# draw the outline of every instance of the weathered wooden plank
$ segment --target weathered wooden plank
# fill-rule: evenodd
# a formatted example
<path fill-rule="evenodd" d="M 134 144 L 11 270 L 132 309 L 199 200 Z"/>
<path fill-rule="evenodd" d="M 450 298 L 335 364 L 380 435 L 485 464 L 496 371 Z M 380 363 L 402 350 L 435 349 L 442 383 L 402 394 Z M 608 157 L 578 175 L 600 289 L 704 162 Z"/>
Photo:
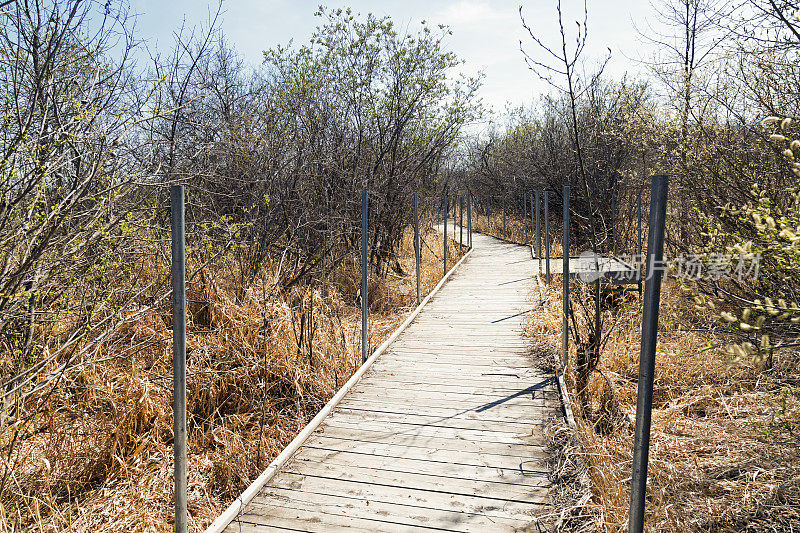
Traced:
<path fill-rule="evenodd" d="M 439 350 L 429 353 L 416 353 L 410 350 L 401 348 L 388 354 L 384 362 L 388 361 L 433 362 L 443 362 L 456 365 L 465 364 L 491 366 L 495 367 L 500 366 L 530 369 L 530 363 L 525 360 L 526 350 L 521 354 L 513 353 L 514 354 L 481 351 L 469 352 L 461 349 L 451 350 Z"/>
<path fill-rule="evenodd" d="M 429 365 L 445 364 L 449 368 L 440 368 L 440 371 L 457 372 L 462 369 L 477 373 L 497 373 L 503 370 L 513 369 L 518 373 L 524 373 L 534 376 L 541 376 L 541 373 L 531 368 L 530 363 L 526 360 L 527 350 L 516 352 L 517 362 L 506 359 L 507 355 L 496 357 L 497 352 L 478 352 L 471 353 L 460 350 L 453 350 L 442 347 L 438 356 L 430 355 L 422 355 L 416 359 L 411 358 L 408 354 L 392 354 L 375 367 L 395 366 L 399 370 L 418 370 Z"/>
<path fill-rule="evenodd" d="M 531 437 L 531 432 L 538 428 L 529 428 L 525 431 L 521 431 L 517 433 L 511 433 L 488 430 L 467 429 L 442 427 L 404 425 L 385 421 L 347 420 L 332 416 L 326 427 L 334 427 L 344 429 L 351 428 L 356 434 L 366 430 L 418 437 L 422 441 L 432 437 L 489 443 L 495 443 L 512 444 L 525 443 L 527 438 Z"/>
<path fill-rule="evenodd" d="M 409 413 L 395 413 L 379 410 L 354 409 L 349 407 L 340 407 L 331 415 L 341 419 L 348 419 L 354 421 L 376 421 L 380 420 L 398 424 L 415 426 L 420 425 L 435 427 L 447 427 L 457 429 L 479 429 L 489 427 L 496 431 L 500 431 L 514 434 L 525 431 L 530 431 L 532 424 L 516 421 L 485 421 L 463 418 L 445 417 L 427 414 Z"/>
<path fill-rule="evenodd" d="M 470 419 L 487 423 L 498 422 L 517 422 L 533 425 L 542 424 L 554 414 L 556 410 L 555 406 L 548 406 L 547 411 L 541 410 L 530 410 L 524 413 L 516 412 L 478 411 L 471 409 L 462 409 L 455 407 L 444 408 L 440 407 L 411 405 L 401 402 L 384 401 L 347 398 L 340 403 L 339 407 L 358 408 L 365 410 L 373 409 L 382 411 L 407 413 L 412 414 L 424 414 L 441 418 L 460 419 Z"/>
<path fill-rule="evenodd" d="M 462 370 L 442 368 L 425 368 L 420 366 L 411 369 L 403 368 L 392 368 L 382 367 L 381 374 L 387 376 L 387 380 L 397 379 L 402 380 L 414 379 L 429 376 L 434 376 L 438 379 L 447 379 L 453 383 L 463 382 L 465 386 L 469 386 L 472 381 L 479 380 L 484 380 L 492 384 L 509 388 L 515 388 L 522 386 L 530 386 L 540 381 L 538 374 L 530 372 L 522 372 L 510 370 L 504 372 L 495 370 L 489 371 L 482 370 L 472 371 L 467 368 Z M 376 375 L 376 371 L 370 370 L 365 376 L 371 377 Z"/>
<path fill-rule="evenodd" d="M 465 371 L 476 376 L 482 380 L 481 376 L 488 375 L 503 375 L 511 373 L 515 376 L 526 375 L 530 379 L 540 381 L 545 378 L 539 370 L 523 367 L 503 370 L 499 365 L 492 364 L 488 365 L 477 365 L 490 368 L 473 368 L 474 365 L 461 364 L 460 358 L 467 362 L 469 356 L 458 354 L 451 356 L 454 360 L 448 368 L 437 368 L 439 376 L 463 375 Z M 384 371 L 375 369 L 380 368 L 391 369 L 397 372 L 410 373 L 429 372 L 429 368 L 424 365 L 428 362 L 422 359 L 415 361 L 409 361 L 388 358 L 379 364 L 375 363 L 374 368 L 370 368 L 367 373 L 375 374 Z M 519 353 L 518 358 L 523 359 L 527 358 L 526 354 Z M 450 378 L 453 383 L 458 381 Z"/>
<path fill-rule="evenodd" d="M 224 533 L 262 533 L 285 532 L 309 532 L 320 531 L 320 529 L 298 529 L 302 525 L 299 525 L 296 519 L 278 519 L 278 523 L 283 522 L 285 525 L 277 525 L 262 523 L 255 523 L 245 521 L 244 517 L 240 517 L 229 524 Z M 255 517 L 260 522 L 266 521 L 261 517 Z M 368 531 L 361 529 L 362 532 Z M 359 531 L 357 528 L 353 531 Z M 334 530 L 325 530 L 328 531 L 336 531 Z"/>
<path fill-rule="evenodd" d="M 355 398 L 395 399 L 399 401 L 418 401 L 424 405 L 448 407 L 466 407 L 482 411 L 499 407 L 520 406 L 525 408 L 538 407 L 545 407 L 546 398 L 541 395 L 536 387 L 533 386 L 503 395 L 461 394 L 443 391 L 431 391 L 424 389 L 404 389 L 376 387 L 354 391 L 350 397 Z"/>
<path fill-rule="evenodd" d="M 422 388 L 428 390 L 438 390 L 454 392 L 463 392 L 467 394 L 507 395 L 536 385 L 535 383 L 504 387 L 499 384 L 487 383 L 482 379 L 469 382 L 461 380 L 457 383 L 444 379 L 435 379 L 436 376 L 423 376 L 418 378 L 405 380 L 397 378 L 397 374 L 393 380 L 385 380 L 378 376 L 365 377 L 362 381 L 363 387 L 377 385 L 389 388 L 397 388 L 405 390 L 417 388 Z M 539 389 L 545 391 L 545 396 L 552 394 L 553 399 L 559 397 L 554 386 L 548 384 L 545 388 Z"/>
<path fill-rule="evenodd" d="M 304 447 L 344 452 L 370 454 L 387 458 L 408 458 L 448 464 L 464 465 L 516 470 L 524 472 L 539 472 L 544 458 L 547 452 L 543 446 L 530 446 L 527 454 L 523 457 L 518 457 L 506 455 L 480 453 L 469 448 L 459 450 L 445 450 L 424 445 L 398 444 L 391 442 L 377 442 L 340 438 L 324 435 L 314 435 Z"/>
<path fill-rule="evenodd" d="M 525 342 L 507 343 L 498 343 L 491 340 L 481 341 L 471 341 L 467 347 L 461 340 L 457 339 L 455 335 L 451 334 L 450 338 L 433 343 L 429 340 L 406 340 L 399 342 L 397 346 L 404 349 L 425 350 L 434 346 L 438 349 L 450 350 L 454 352 L 459 352 L 468 353 L 468 351 L 492 353 L 496 352 L 503 353 L 508 353 L 510 350 L 512 353 L 523 352 L 529 347 Z"/>
<path fill-rule="evenodd" d="M 461 414 L 469 413 L 475 415 L 477 419 L 495 420 L 500 421 L 511 419 L 526 422 L 533 422 L 539 420 L 552 409 L 548 402 L 543 401 L 538 405 L 507 405 L 499 404 L 495 405 L 458 402 L 438 402 L 428 401 L 427 410 L 420 413 L 430 414 L 438 412 L 440 417 L 454 417 Z M 342 401 L 340 405 L 345 408 L 351 406 L 364 408 L 385 406 L 390 407 L 403 405 L 402 399 L 396 399 L 393 404 L 391 399 L 385 398 L 351 397 Z M 425 405 L 420 408 L 425 410 Z"/>
<path fill-rule="evenodd" d="M 332 464 L 344 467 L 365 468 L 403 473 L 435 475 L 447 479 L 453 478 L 490 483 L 498 483 L 527 486 L 529 480 L 533 475 L 545 479 L 548 473 L 544 467 L 537 470 L 522 470 L 518 468 L 497 468 L 486 466 L 466 465 L 440 461 L 431 461 L 427 459 L 400 457 L 388 457 L 379 455 L 359 453 L 353 450 L 340 451 L 317 448 L 308 448 L 296 457 L 298 461 Z"/>
<path fill-rule="evenodd" d="M 389 483 L 371 482 L 311 475 L 302 475 L 290 472 L 281 472 L 269 486 L 289 489 L 336 494 L 351 498 L 372 501 L 394 502 L 423 507 L 433 510 L 440 509 L 451 511 L 461 510 L 471 513 L 493 511 L 495 515 L 515 519 L 529 519 L 541 512 L 542 505 L 546 504 L 548 496 L 548 486 L 530 486 L 524 501 L 520 500 L 494 497 L 490 494 L 474 495 L 448 491 L 428 490 L 411 486 Z M 270 501 L 263 499 L 260 494 L 253 502 L 268 505 Z"/>
<path fill-rule="evenodd" d="M 513 384 L 500 383 L 495 380 L 488 380 L 484 378 L 483 374 L 467 381 L 462 379 L 454 380 L 449 375 L 424 373 L 413 375 L 409 369 L 404 370 L 398 368 L 395 372 L 395 379 L 385 381 L 381 375 L 364 375 L 359 386 L 373 385 L 377 383 L 403 383 L 462 388 L 470 390 L 494 390 L 498 391 L 511 390 L 517 390 L 535 385 L 544 379 L 549 377 L 537 376 L 523 380 L 516 379 Z M 402 379 L 401 370 L 410 376 L 408 380 Z"/>
<path fill-rule="evenodd" d="M 558 399 L 558 392 L 549 384 L 541 387 L 535 384 L 529 386 L 525 385 L 511 388 L 492 388 L 476 387 L 466 384 L 458 385 L 442 383 L 427 383 L 398 380 L 386 383 L 371 383 L 382 390 L 404 392 L 413 394 L 417 392 L 440 393 L 444 396 L 452 395 L 453 399 L 493 401 L 515 395 L 526 395 L 531 397 L 540 398 Z"/>
<path fill-rule="evenodd" d="M 540 503 L 542 496 L 550 485 L 546 475 L 540 473 L 528 475 L 526 484 L 479 480 L 440 475 L 426 472 L 410 472 L 355 465 L 343 465 L 332 461 L 326 462 L 303 461 L 298 457 L 287 465 L 285 472 L 313 478 L 323 477 L 340 481 L 352 481 L 360 483 L 395 486 L 450 495 L 454 494 L 496 500 Z M 310 480 L 312 487 L 315 482 Z"/>
<path fill-rule="evenodd" d="M 466 450 L 472 450 L 478 453 L 493 455 L 505 455 L 527 459 L 544 448 L 545 440 L 543 436 L 534 434 L 513 443 L 496 442 L 423 435 L 406 434 L 376 429 L 365 428 L 356 430 L 350 427 L 327 426 L 317 431 L 314 435 L 355 439 L 373 442 L 390 443 L 397 446 L 420 446 L 443 450 L 459 451 Z"/>
<path fill-rule="evenodd" d="M 542 375 L 531 368 L 530 362 L 526 360 L 527 351 L 518 351 L 516 361 L 509 359 L 507 355 L 499 355 L 495 353 L 471 353 L 458 350 L 450 350 L 443 348 L 438 355 L 421 355 L 416 359 L 406 352 L 390 354 L 385 360 L 381 361 L 381 366 L 397 366 L 399 370 L 410 370 L 422 368 L 428 365 L 446 364 L 450 371 L 458 371 L 463 367 L 467 370 L 474 372 L 492 372 L 496 373 L 501 369 L 512 369 L 534 375 Z M 446 367 L 440 370 L 448 370 Z"/>
<path fill-rule="evenodd" d="M 484 514 L 442 509 L 436 509 L 436 513 L 431 513 L 429 508 L 419 506 L 372 500 L 349 498 L 344 496 L 277 488 L 272 488 L 265 495 L 270 504 L 258 502 L 267 514 L 272 506 L 281 501 L 287 507 L 297 508 L 332 515 L 360 518 L 372 518 L 378 515 L 388 522 L 406 527 L 437 528 L 448 531 L 482 532 L 489 531 L 518 531 L 528 523 L 529 519 L 510 518 L 499 516 L 488 516 Z"/>
<path fill-rule="evenodd" d="M 525 375 L 529 377 L 542 379 L 542 371 L 522 366 L 511 368 L 505 368 L 499 365 L 493 364 L 469 364 L 469 356 L 459 351 L 453 351 L 450 356 L 455 360 L 444 368 L 436 366 L 437 361 L 428 361 L 422 358 L 416 361 L 405 361 L 398 359 L 388 358 L 367 371 L 373 373 L 379 372 L 378 368 L 393 367 L 398 371 L 407 372 L 415 372 L 437 370 L 444 375 L 457 375 L 467 372 L 478 375 L 497 375 L 508 374 L 510 370 L 515 375 Z M 526 356 L 526 352 L 521 351 L 517 354 L 522 362 Z"/>
<path fill-rule="evenodd" d="M 347 516 L 342 513 L 335 514 L 318 510 L 304 508 L 287 503 L 271 501 L 266 505 L 259 499 L 255 499 L 248 507 L 248 512 L 230 525 L 227 531 L 231 533 L 245 532 L 260 533 L 265 525 L 271 528 L 280 527 L 287 528 L 291 531 L 299 531 L 319 533 L 326 533 L 330 531 L 356 531 L 362 533 L 372 533 L 383 530 L 393 531 L 408 530 L 409 526 L 394 521 L 390 519 L 382 519 L 377 513 L 369 518 L 364 518 L 353 516 Z M 429 531 L 436 531 L 429 528 L 411 528 L 416 530 Z"/>

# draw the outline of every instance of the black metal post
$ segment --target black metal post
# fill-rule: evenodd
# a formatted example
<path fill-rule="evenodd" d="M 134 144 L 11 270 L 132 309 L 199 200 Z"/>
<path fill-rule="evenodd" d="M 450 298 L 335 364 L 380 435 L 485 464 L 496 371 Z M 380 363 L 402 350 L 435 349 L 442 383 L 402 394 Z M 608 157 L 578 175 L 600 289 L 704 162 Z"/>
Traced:
<path fill-rule="evenodd" d="M 490 212 L 490 210 L 489 198 L 487 195 L 486 200 L 486 207 L 487 227 L 487 233 L 491 234 Z"/>
<path fill-rule="evenodd" d="M 415 191 L 414 196 L 414 233 L 415 253 L 416 275 L 416 293 L 418 306 L 421 302 L 421 285 L 420 262 L 420 235 L 419 226 L 418 203 L 418 195 Z"/>
<path fill-rule="evenodd" d="M 602 337 L 601 334 L 601 282 L 600 284 L 601 274 L 598 262 L 596 257 L 595 263 L 598 271 L 596 280 L 595 281 L 595 313 L 594 320 L 595 318 L 594 330 L 595 340 L 598 351 Z"/>
<path fill-rule="evenodd" d="M 568 185 L 563 188 L 563 223 L 562 252 L 562 283 L 563 303 L 562 310 L 563 314 L 562 335 L 562 363 L 565 370 L 568 362 L 568 340 L 569 336 L 568 331 L 569 295 L 569 201 L 570 189 Z"/>
<path fill-rule="evenodd" d="M 668 177 L 664 175 L 657 175 L 652 178 L 648 239 L 644 298 L 637 398 L 637 404 L 629 520 L 629 532 L 643 532 L 652 404 L 660 294 L 663 263 L 663 252 L 668 184 Z"/>
<path fill-rule="evenodd" d="M 545 238 L 545 262 L 546 282 L 549 287 L 551 279 L 550 264 L 550 248 L 549 225 L 549 191 L 545 190 L 544 193 L 544 216 Z"/>
<path fill-rule="evenodd" d="M 507 233 L 506 232 L 506 204 L 505 193 L 504 191 L 502 198 L 502 206 L 503 228 L 503 238 L 506 238 Z"/>
<path fill-rule="evenodd" d="M 637 250 L 638 274 L 638 290 L 640 298 L 642 294 L 642 275 L 641 271 L 643 267 L 642 248 L 642 191 L 640 190 L 638 194 L 637 203 L 637 218 L 638 222 L 637 235 L 637 240 L 638 246 Z"/>
<path fill-rule="evenodd" d="M 616 221 L 616 186 L 612 190 L 611 220 L 611 249 L 612 257 L 615 253 L 616 249 L 616 238 L 617 234 Z"/>
<path fill-rule="evenodd" d="M 444 200 L 445 204 L 444 229 L 444 243 L 443 247 L 444 261 L 444 273 L 446 276 L 447 270 L 447 262 L 448 252 L 447 233 L 448 222 L 449 206 L 449 200 L 446 194 Z"/>
<path fill-rule="evenodd" d="M 367 361 L 369 348 L 368 342 L 368 202 L 367 189 L 362 189 L 362 285 L 361 289 L 362 319 L 362 362 Z"/>
<path fill-rule="evenodd" d="M 173 185 L 170 189 L 170 197 L 172 236 L 171 250 L 172 258 L 171 272 L 172 276 L 173 330 L 173 376 L 174 458 L 175 522 L 175 533 L 185 533 L 187 529 L 188 514 L 187 507 L 187 487 L 188 483 L 187 462 L 186 386 L 186 326 L 185 295 L 185 242 L 184 185 Z"/>
<path fill-rule="evenodd" d="M 537 261 L 539 261 L 541 272 L 541 260 L 542 256 L 541 251 L 541 233 L 540 210 L 540 190 L 537 189 L 535 193 L 535 221 L 536 243 L 536 253 Z"/>
<path fill-rule="evenodd" d="M 527 198 L 525 193 L 523 190 L 523 215 L 524 237 L 524 244 L 527 244 L 528 235 L 527 210 L 528 205 L 527 204 Z"/>
<path fill-rule="evenodd" d="M 461 253 L 463 248 L 463 219 L 464 205 L 463 196 L 460 195 L 459 198 L 459 253 Z"/>
<path fill-rule="evenodd" d="M 531 206 L 530 215 L 530 219 L 532 235 L 532 241 L 534 240 L 534 235 L 533 237 L 534 229 L 534 217 L 533 200 L 534 196 L 532 192 L 529 195 L 529 202 Z M 537 260 L 539 269 L 538 273 L 541 273 L 541 264 L 542 263 L 538 262 L 539 258 L 537 256 Z M 535 247 L 535 242 L 531 242 L 532 251 Z M 533 256 L 533 251 L 532 254 Z"/>
<path fill-rule="evenodd" d="M 471 214 L 471 210 L 472 198 L 471 191 L 468 195 L 467 209 L 468 229 L 468 233 L 469 249 L 472 249 L 472 231 Z"/>

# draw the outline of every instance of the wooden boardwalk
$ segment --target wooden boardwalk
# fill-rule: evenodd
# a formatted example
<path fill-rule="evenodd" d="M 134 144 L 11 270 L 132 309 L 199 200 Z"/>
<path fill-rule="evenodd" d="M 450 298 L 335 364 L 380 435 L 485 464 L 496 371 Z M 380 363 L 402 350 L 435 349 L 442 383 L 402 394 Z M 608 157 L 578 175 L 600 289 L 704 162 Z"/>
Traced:
<path fill-rule="evenodd" d="M 227 527 L 228 532 L 305 531 L 401 531 L 424 530 L 473 531 L 538 531 L 534 517 L 547 512 L 548 482 L 542 426 L 558 413 L 559 401 L 554 377 L 534 369 L 522 331 L 523 316 L 533 308 L 530 295 L 537 263 L 531 260 L 530 250 L 475 233 L 473 252 L 416 318 L 377 360 L 301 447 Z"/>

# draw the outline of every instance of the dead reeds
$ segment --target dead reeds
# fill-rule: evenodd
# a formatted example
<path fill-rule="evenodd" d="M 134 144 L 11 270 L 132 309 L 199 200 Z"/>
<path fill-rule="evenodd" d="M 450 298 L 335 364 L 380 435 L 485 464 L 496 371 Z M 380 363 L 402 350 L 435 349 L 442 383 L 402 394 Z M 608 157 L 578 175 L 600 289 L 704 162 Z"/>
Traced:
<path fill-rule="evenodd" d="M 655 383 L 645 528 L 652 531 L 792 531 L 800 520 L 800 447 L 798 439 L 800 420 L 800 387 L 793 371 L 800 359 L 796 351 L 787 349 L 775 356 L 774 367 L 768 371 L 732 362 L 730 357 L 714 347 L 718 341 L 702 327 L 705 319 L 696 314 L 673 280 L 666 280 L 663 291 Z M 641 319 L 640 302 L 634 292 L 613 296 L 614 329 L 589 382 L 589 408 L 583 411 L 576 409 L 579 442 L 591 481 L 592 496 L 586 507 L 593 515 L 596 528 L 602 531 L 625 531 L 627 527 Z M 528 318 L 527 331 L 552 347 L 560 346 L 561 327 L 559 282 L 554 282 L 551 290 L 544 289 L 545 311 Z M 575 399 L 575 367 L 570 363 L 566 376 L 571 398 Z"/>
<path fill-rule="evenodd" d="M 250 286 L 241 287 L 233 265 L 219 260 L 188 284 L 187 395 L 190 530 L 202 531 L 266 466 L 348 379 L 360 363 L 359 264 L 354 260 L 345 262 L 323 282 L 301 285 L 282 291 L 274 286 L 276 264 L 265 268 Z M 94 355 L 69 370 L 52 393 L 35 396 L 23 408 L 36 417 L 15 435 L 15 424 L 3 425 L 0 442 L 9 453 L 1 458 L 8 475 L 0 499 L 0 529 L 11 531 L 170 531 L 173 520 L 171 313 L 163 299 L 143 314 L 129 309 L 131 317 L 92 350 Z M 412 231 L 403 237 L 402 252 L 386 278 L 370 278 L 370 344 L 377 347 L 417 304 Z M 442 277 L 442 238 L 435 230 L 425 230 L 422 248 L 422 294 L 429 292 Z M 44 349 L 56 349 L 62 337 L 53 334 L 41 340 Z M 149 269 L 165 283 L 164 264 Z M 450 243 L 451 257 L 457 258 L 457 245 Z"/>

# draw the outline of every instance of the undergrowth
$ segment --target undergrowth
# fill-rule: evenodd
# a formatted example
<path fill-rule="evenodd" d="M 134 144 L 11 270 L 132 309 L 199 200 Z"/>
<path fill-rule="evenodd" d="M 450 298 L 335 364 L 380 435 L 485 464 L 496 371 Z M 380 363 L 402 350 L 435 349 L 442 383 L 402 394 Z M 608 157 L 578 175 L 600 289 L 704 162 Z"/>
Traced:
<path fill-rule="evenodd" d="M 274 283 L 279 262 L 265 266 L 252 284 L 243 288 L 234 262 L 217 259 L 187 284 L 187 398 L 190 531 L 202 531 L 256 477 L 349 378 L 360 363 L 360 268 L 355 256 L 344 261 L 323 281 L 282 289 Z M 0 529 L 7 531 L 171 531 L 173 522 L 172 325 L 167 297 L 139 302 L 147 312 L 132 308 L 123 311 L 131 316 L 96 345 L 79 364 L 71 366 L 52 393 L 35 395 L 20 409 L 18 418 L 33 417 L 27 424 L 3 424 L 0 443 L 11 452 L 1 458 L 7 475 L 0 498 Z M 370 346 L 377 347 L 416 305 L 413 232 L 405 232 L 401 256 L 385 278 L 370 278 Z M 426 230 L 422 248 L 422 295 L 430 291 L 442 276 L 442 238 L 435 230 Z M 147 272 L 156 277 L 168 271 L 168 257 L 154 252 Z M 41 342 L 43 351 L 56 350 L 61 340 L 58 324 Z M 457 245 L 450 242 L 450 257 L 458 257 Z M 197 267 L 188 261 L 187 273 Z M 169 277 L 159 280 L 164 288 Z"/>
<path fill-rule="evenodd" d="M 732 357 L 716 347 L 717 343 L 673 278 L 663 282 L 653 406 L 646 516 L 647 531 L 792 531 L 800 521 L 800 386 L 795 374 L 800 355 L 795 348 L 775 352 L 773 366 L 767 370 L 744 363 L 734 363 Z M 581 413 L 575 390 L 574 345 L 565 376 L 576 417 L 579 443 L 590 475 L 592 496 L 587 505 L 600 531 L 627 531 L 640 342 L 641 301 L 635 291 L 629 291 L 606 302 L 607 323 L 611 323 L 610 314 L 614 312 L 614 330 L 589 381 L 589 408 Z M 560 281 L 555 279 L 550 289 L 543 289 L 546 311 L 530 316 L 526 332 L 553 347 L 561 346 L 561 306 Z"/>

